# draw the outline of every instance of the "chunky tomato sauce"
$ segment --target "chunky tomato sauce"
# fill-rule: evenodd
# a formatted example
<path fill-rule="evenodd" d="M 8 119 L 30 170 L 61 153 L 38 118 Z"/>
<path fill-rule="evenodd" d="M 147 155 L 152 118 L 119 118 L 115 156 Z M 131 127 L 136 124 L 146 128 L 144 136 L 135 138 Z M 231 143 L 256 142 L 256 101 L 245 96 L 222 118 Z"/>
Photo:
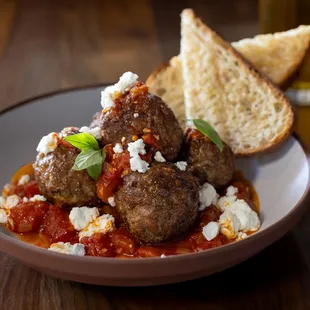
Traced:
<path fill-rule="evenodd" d="M 173 255 L 200 251 L 221 246 L 234 241 L 227 239 L 222 233 L 211 241 L 207 241 L 202 232 L 202 227 L 212 221 L 218 221 L 221 213 L 215 206 L 208 207 L 200 213 L 193 228 L 180 240 L 167 244 L 163 244 L 155 246 L 146 245 L 142 245 L 122 226 L 116 209 L 108 205 L 103 205 L 97 206 L 101 214 L 107 213 L 113 215 L 116 221 L 116 230 L 105 234 L 95 233 L 89 237 L 85 237 L 80 240 L 78 238 L 78 231 L 75 230 L 69 219 L 70 210 L 63 209 L 55 205 L 43 201 L 27 202 L 23 201 L 23 197 L 31 198 L 35 195 L 40 194 L 33 173 L 32 165 L 28 165 L 21 168 L 13 177 L 10 185 L 5 187 L 2 193 L 4 197 L 15 194 L 19 196 L 20 200 L 16 206 L 11 209 L 9 220 L 7 226 L 10 230 L 16 233 L 19 238 L 26 242 L 31 243 L 44 248 L 48 248 L 52 243 L 61 242 L 80 243 L 84 244 L 86 255 L 93 256 L 126 258 L 145 257 L 157 257 L 163 255 Z M 128 159 L 125 151 L 120 156 L 107 158 L 107 163 L 104 169 L 106 171 L 101 181 L 114 192 L 115 188 L 119 185 L 119 178 L 128 168 Z M 259 214 L 259 204 L 258 197 L 251 183 L 243 177 L 242 173 L 237 172 L 231 184 L 238 188 L 238 199 L 244 199 Z M 26 185 L 17 185 L 19 178 L 24 174 L 29 174 L 32 179 Z M 108 193 L 105 193 L 101 196 L 105 202 L 109 196 L 110 197 Z M 114 177 L 109 178 L 109 170 Z"/>

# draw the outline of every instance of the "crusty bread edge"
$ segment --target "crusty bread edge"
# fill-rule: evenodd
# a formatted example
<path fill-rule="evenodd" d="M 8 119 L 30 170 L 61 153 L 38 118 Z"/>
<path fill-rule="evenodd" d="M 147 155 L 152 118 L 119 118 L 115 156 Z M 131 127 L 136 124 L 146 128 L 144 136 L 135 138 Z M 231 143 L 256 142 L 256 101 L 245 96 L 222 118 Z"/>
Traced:
<path fill-rule="evenodd" d="M 254 151 L 246 152 L 247 151 L 235 153 L 236 155 L 243 156 L 251 156 L 265 153 L 273 150 L 279 147 L 283 143 L 287 140 L 292 133 L 296 118 L 296 115 L 293 109 L 291 104 L 286 96 L 282 92 L 279 87 L 275 85 L 269 78 L 257 69 L 242 55 L 238 51 L 232 47 L 230 43 L 224 40 L 221 36 L 204 24 L 200 18 L 195 15 L 192 9 L 184 9 L 180 15 L 188 15 L 193 21 L 196 25 L 196 27 L 201 29 L 202 32 L 208 35 L 211 35 L 214 41 L 235 55 L 235 57 L 241 59 L 241 65 L 243 65 L 246 71 L 253 73 L 255 77 L 263 83 L 266 83 L 274 92 L 278 94 L 281 100 L 286 104 L 289 109 L 291 115 L 290 120 L 284 133 L 278 137 L 275 141 L 267 143 L 265 147 L 258 148 Z"/>
<path fill-rule="evenodd" d="M 154 81 L 157 77 L 158 74 L 165 70 L 170 66 L 171 66 L 170 63 L 164 62 L 166 63 L 163 63 L 154 71 L 150 74 L 145 83 L 148 87 L 152 85 Z"/>

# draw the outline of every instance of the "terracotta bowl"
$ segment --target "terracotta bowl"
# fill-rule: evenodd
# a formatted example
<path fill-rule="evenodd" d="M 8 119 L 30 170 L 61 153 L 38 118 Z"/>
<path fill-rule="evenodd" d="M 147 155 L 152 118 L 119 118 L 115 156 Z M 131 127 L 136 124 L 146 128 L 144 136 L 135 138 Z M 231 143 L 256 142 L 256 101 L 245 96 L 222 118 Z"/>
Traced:
<path fill-rule="evenodd" d="M 4 229 L 0 233 L 0 250 L 18 259 L 27 265 L 46 273 L 54 276 L 79 282 L 117 286 L 139 286 L 164 284 L 178 282 L 205 276 L 226 269 L 243 261 L 254 255 L 278 239 L 293 227 L 303 214 L 309 202 L 310 175 L 310 161 L 301 144 L 292 136 L 282 147 L 270 154 L 259 157 L 244 159 L 238 159 L 238 166 L 253 183 L 259 195 L 261 206 L 261 216 L 262 225 L 261 230 L 245 240 L 202 252 L 161 258 L 125 259 L 69 256 L 52 252 L 21 242 Z M 37 143 L 42 136 L 52 131 L 58 131 L 67 126 L 77 126 L 88 125 L 93 114 L 100 109 L 100 87 L 68 91 L 32 99 L 0 114 L 0 124 L 1 166 L 0 183 L 1 187 L 9 181 L 13 173 L 22 165 L 35 159 Z"/>

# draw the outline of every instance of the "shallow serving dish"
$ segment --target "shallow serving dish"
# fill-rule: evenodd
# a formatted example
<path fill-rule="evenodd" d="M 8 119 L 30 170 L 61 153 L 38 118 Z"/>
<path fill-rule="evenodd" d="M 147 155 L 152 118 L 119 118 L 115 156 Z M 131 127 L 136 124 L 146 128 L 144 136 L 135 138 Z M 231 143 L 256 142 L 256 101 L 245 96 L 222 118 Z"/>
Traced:
<path fill-rule="evenodd" d="M 0 250 L 17 258 L 29 266 L 57 277 L 87 283 L 121 286 L 153 285 L 170 283 L 192 279 L 214 273 L 223 270 L 243 261 L 257 253 L 275 241 L 293 227 L 300 218 L 309 203 L 310 179 L 310 158 L 297 140 L 292 136 L 281 148 L 265 156 L 237 160 L 238 168 L 252 181 L 260 199 L 260 216 L 262 223 L 261 229 L 247 239 L 202 252 L 161 258 L 125 259 L 110 258 L 80 257 L 55 253 L 20 241 L 1 227 L 0 238 Z M 68 126 L 85 126 L 94 113 L 100 109 L 99 99 L 102 87 L 95 87 L 86 89 L 67 91 L 28 100 L 0 115 L 1 170 L 0 181 L 0 187 L 7 183 L 15 171 L 24 164 L 32 161 L 35 156 L 37 143 L 42 136 L 52 131 L 56 131 Z"/>

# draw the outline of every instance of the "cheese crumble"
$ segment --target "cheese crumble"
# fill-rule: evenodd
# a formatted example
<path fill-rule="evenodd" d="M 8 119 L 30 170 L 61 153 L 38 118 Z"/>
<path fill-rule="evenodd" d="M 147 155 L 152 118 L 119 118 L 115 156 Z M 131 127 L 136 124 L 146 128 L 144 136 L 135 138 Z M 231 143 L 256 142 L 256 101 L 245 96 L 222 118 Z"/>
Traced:
<path fill-rule="evenodd" d="M 105 90 L 101 92 L 101 105 L 103 109 L 109 110 L 109 109 L 114 107 L 115 103 L 112 97 L 119 93 L 123 94 L 126 90 L 134 85 L 138 80 L 138 75 L 131 72 L 125 72 L 120 78 L 118 82 L 115 84 L 106 88 L 105 89 Z"/>
<path fill-rule="evenodd" d="M 100 140 L 102 137 L 101 128 L 99 127 L 98 126 L 91 129 L 89 127 L 85 126 L 84 126 L 79 129 L 79 132 L 83 133 L 87 133 L 93 136 L 95 139 Z"/>
<path fill-rule="evenodd" d="M 220 230 L 220 226 L 218 222 L 213 222 L 209 222 L 209 223 L 203 227 L 202 232 L 202 233 L 207 240 L 210 241 L 214 239 L 214 238 L 218 236 Z"/>
<path fill-rule="evenodd" d="M 200 205 L 199 210 L 202 211 L 206 209 L 208 207 L 212 205 L 216 205 L 218 200 L 219 195 L 217 193 L 215 189 L 211 184 L 207 183 L 206 183 L 200 188 L 199 195 L 199 199 Z"/>
<path fill-rule="evenodd" d="M 176 166 L 182 171 L 186 171 L 187 165 L 188 165 L 186 161 L 180 161 L 176 163 Z"/>
<path fill-rule="evenodd" d="M 41 154 L 47 155 L 48 153 L 52 152 L 57 148 L 58 142 L 58 134 L 54 132 L 51 133 L 43 137 L 42 138 L 39 143 L 36 150 Z"/>
<path fill-rule="evenodd" d="M 105 214 L 95 219 L 95 221 L 87 225 L 84 229 L 79 232 L 79 236 L 80 240 L 84 237 L 88 237 L 94 234 L 95 233 L 101 233 L 105 234 L 105 233 L 113 231 L 115 228 L 115 220 L 113 216 L 109 214 Z"/>
<path fill-rule="evenodd" d="M 115 199 L 113 196 L 108 198 L 108 203 L 111 205 L 109 206 L 115 207 L 116 206 Z"/>
<path fill-rule="evenodd" d="M 73 245 L 68 242 L 64 243 L 65 242 L 60 242 L 56 243 L 53 243 L 48 249 L 48 250 L 59 253 L 71 255 L 84 256 L 85 254 L 85 250 L 84 245 L 79 243 L 73 244 Z"/>
<path fill-rule="evenodd" d="M 79 231 L 85 228 L 88 224 L 92 222 L 98 217 L 99 217 L 99 212 L 98 208 L 94 207 L 95 208 L 91 208 L 84 206 L 82 207 L 76 207 L 71 210 L 69 216 L 70 221 L 75 229 Z"/>
<path fill-rule="evenodd" d="M 117 154 L 119 154 L 123 152 L 123 149 L 122 144 L 118 143 L 117 142 L 113 148 L 113 152 Z"/>
<path fill-rule="evenodd" d="M 161 152 L 157 151 L 155 154 L 154 159 L 158 162 L 166 162 L 165 158 L 162 156 Z"/>
<path fill-rule="evenodd" d="M 30 176 L 28 175 L 22 175 L 19 180 L 17 185 L 19 185 L 19 186 L 27 184 L 30 180 Z"/>

